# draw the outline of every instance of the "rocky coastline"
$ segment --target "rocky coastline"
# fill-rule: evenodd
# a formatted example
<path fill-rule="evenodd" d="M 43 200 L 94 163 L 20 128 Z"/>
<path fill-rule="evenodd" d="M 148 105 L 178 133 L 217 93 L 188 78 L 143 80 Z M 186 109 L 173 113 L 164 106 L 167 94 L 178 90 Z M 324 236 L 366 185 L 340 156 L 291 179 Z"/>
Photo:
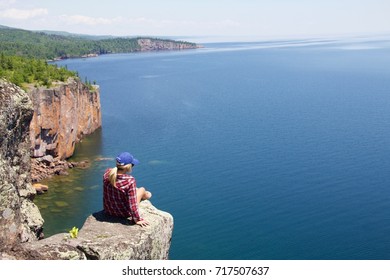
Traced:
<path fill-rule="evenodd" d="M 80 107 L 62 107 L 62 105 L 73 106 L 85 104 L 68 85 L 49 91 L 46 97 L 35 99 L 15 85 L 0 79 L 0 155 L 0 239 L 0 260 L 101 260 L 132 259 L 137 260 L 168 259 L 173 229 L 173 218 L 170 214 L 157 209 L 148 201 L 143 201 L 140 205 L 141 214 L 149 221 L 150 225 L 146 228 L 133 225 L 126 219 L 118 219 L 106 216 L 103 211 L 91 214 L 86 220 L 78 235 L 72 236 L 68 233 L 61 233 L 48 238 L 44 238 L 43 228 L 44 222 L 39 210 L 33 201 L 37 193 L 32 184 L 37 178 L 32 179 L 32 172 L 36 167 L 31 166 L 33 160 L 43 170 L 35 169 L 36 174 L 50 170 L 57 170 L 53 173 L 62 174 L 67 168 L 82 167 L 80 163 L 67 162 L 69 151 L 73 151 L 76 140 L 87 134 L 85 128 L 94 126 L 96 118 L 92 117 L 86 122 L 88 126 L 79 126 L 65 120 L 72 120 L 79 124 L 80 118 L 74 118 L 75 110 L 80 110 Z M 65 130 L 61 130 L 62 125 L 57 123 L 51 124 L 42 122 L 42 112 L 57 112 L 58 108 L 66 116 L 53 114 L 53 119 L 59 118 L 66 123 Z M 70 146 L 68 141 L 63 141 L 63 146 L 56 140 L 63 139 L 73 137 Z M 89 96 L 88 100 L 97 100 L 95 96 Z M 38 107 L 35 100 L 43 100 Z M 81 102 L 71 102 L 72 98 Z M 96 107 L 96 112 L 100 112 L 100 107 Z M 65 101 L 60 96 L 67 97 Z M 71 133 L 63 135 L 64 131 Z M 84 167 L 89 164 L 84 161 Z M 82 108 L 87 111 L 88 106 Z M 31 154 L 35 155 L 31 161 Z M 35 115 L 36 121 L 32 122 Z M 70 115 L 65 114 L 70 111 Z"/>
<path fill-rule="evenodd" d="M 137 41 L 138 47 L 126 51 L 129 52 L 145 52 L 158 51 L 187 50 L 194 49 L 203 48 L 203 46 L 194 43 L 182 41 L 177 41 L 165 39 L 151 38 L 139 38 L 135 40 Z M 90 53 L 79 56 L 81 57 L 71 56 L 67 56 L 67 55 L 48 60 L 48 62 L 64 60 L 74 58 L 85 58 L 83 59 L 97 57 L 103 54 L 111 54 L 115 52 L 97 53 Z"/>
<path fill-rule="evenodd" d="M 28 91 L 28 95 L 32 101 L 34 111 L 30 126 L 31 175 L 33 182 L 39 182 L 54 175 L 67 175 L 68 169 L 78 167 L 85 168 L 89 166 L 88 161 L 76 162 L 67 160 L 73 155 L 77 143 L 81 141 L 83 137 L 94 132 L 101 127 L 101 119 L 100 96 L 99 88 L 95 87 L 93 91 L 76 78 L 71 78 L 65 83 L 58 83 L 52 88 L 33 88 Z"/>
<path fill-rule="evenodd" d="M 137 42 L 139 46 L 139 51 L 143 52 L 152 51 L 174 50 L 184 50 L 200 48 L 200 46 L 196 44 L 192 43 L 176 41 L 166 40 L 157 39 L 145 38 L 138 38 Z"/>
<path fill-rule="evenodd" d="M 33 183 L 38 183 L 46 179 L 56 175 L 63 175 L 65 176 L 69 174 L 67 170 L 75 168 L 80 168 L 84 169 L 90 167 L 90 162 L 87 160 L 77 162 L 73 161 L 66 160 L 66 159 L 62 160 L 59 158 L 55 158 L 49 154 L 45 156 L 31 159 L 31 178 Z"/>

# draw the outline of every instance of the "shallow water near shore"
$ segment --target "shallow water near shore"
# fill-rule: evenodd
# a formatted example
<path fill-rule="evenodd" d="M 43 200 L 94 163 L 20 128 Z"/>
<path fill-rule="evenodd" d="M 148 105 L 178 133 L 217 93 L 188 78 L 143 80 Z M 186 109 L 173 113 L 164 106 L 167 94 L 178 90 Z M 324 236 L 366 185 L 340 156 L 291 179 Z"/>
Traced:
<path fill-rule="evenodd" d="M 69 176 L 58 176 L 46 181 L 51 189 L 35 199 L 45 220 L 45 236 L 70 230 L 74 226 L 81 227 L 88 215 L 102 209 L 102 175 L 105 169 L 114 165 L 114 157 L 121 151 L 128 150 L 142 163 L 133 170 L 139 186 L 145 186 L 153 192 L 152 202 L 156 207 L 173 215 L 175 223 L 170 255 L 172 259 L 390 259 L 390 202 L 390 48 L 387 40 L 364 42 L 312 42 L 246 43 L 206 44 L 204 49 L 175 52 L 120 54 L 87 59 L 77 59 L 58 62 L 100 85 L 103 123 L 102 129 L 82 140 L 71 160 L 89 160 L 92 168 L 71 170 Z"/>

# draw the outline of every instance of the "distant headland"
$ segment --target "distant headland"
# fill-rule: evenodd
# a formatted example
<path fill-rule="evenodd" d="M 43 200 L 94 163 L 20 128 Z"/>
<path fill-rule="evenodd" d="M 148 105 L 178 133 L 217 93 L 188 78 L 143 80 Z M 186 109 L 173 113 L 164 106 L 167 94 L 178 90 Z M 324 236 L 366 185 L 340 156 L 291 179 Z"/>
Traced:
<path fill-rule="evenodd" d="M 175 50 L 193 49 L 201 47 L 196 43 L 148 37 L 123 37 L 83 35 L 52 31 L 33 31 L 18 29 L 0 25 L 0 45 L 1 53 L 5 55 L 16 55 L 26 57 L 32 57 L 37 59 L 56 60 L 72 58 L 92 57 L 104 54 L 137 52 L 150 51 Z"/>
<path fill-rule="evenodd" d="M 14 28 L 0 25 L 0 77 L 2 77 L 26 90 L 32 85 L 36 87 L 44 86 L 51 87 L 53 82 L 57 81 L 66 82 L 69 77 L 77 77 L 78 73 L 74 71 L 70 71 L 64 67 L 57 67 L 56 65 L 48 64 L 48 62 L 72 58 L 88 58 L 106 54 L 157 51 L 183 50 L 200 48 L 201 46 L 194 43 L 183 41 L 145 37 L 134 37 L 95 36 L 75 34 L 55 31 L 32 31 Z M 92 84 L 96 83 L 86 80 L 85 83 L 92 91 Z"/>

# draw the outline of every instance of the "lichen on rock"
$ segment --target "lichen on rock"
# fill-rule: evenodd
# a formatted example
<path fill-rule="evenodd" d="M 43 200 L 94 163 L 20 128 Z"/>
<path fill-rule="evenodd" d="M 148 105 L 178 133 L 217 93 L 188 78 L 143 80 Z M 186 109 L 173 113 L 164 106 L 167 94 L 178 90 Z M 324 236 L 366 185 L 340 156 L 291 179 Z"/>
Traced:
<path fill-rule="evenodd" d="M 0 80 L 0 185 L 0 230 L 2 233 L 0 237 L 0 248 L 10 247 L 17 243 L 30 241 L 38 238 L 42 230 L 43 220 L 37 208 L 31 201 L 36 192 L 31 184 L 29 146 L 30 148 L 29 131 L 29 127 L 33 114 L 33 109 L 31 101 L 25 91 L 15 85 L 4 80 Z"/>

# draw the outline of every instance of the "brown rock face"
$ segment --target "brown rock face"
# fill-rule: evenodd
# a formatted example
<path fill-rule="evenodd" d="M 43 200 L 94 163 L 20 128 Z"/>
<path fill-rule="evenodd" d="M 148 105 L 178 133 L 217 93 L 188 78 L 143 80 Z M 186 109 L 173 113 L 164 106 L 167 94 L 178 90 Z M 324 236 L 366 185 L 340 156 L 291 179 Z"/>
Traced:
<path fill-rule="evenodd" d="M 98 88 L 92 91 L 77 79 L 69 79 L 67 83 L 60 83 L 54 88 L 49 89 L 43 88 L 35 88 L 29 91 L 30 97 L 33 103 L 34 113 L 30 126 L 30 134 L 32 157 L 42 157 L 46 155 L 50 155 L 56 158 L 65 159 L 73 155 L 75 145 L 83 136 L 91 133 L 101 126 L 101 119 L 100 96 Z"/>
<path fill-rule="evenodd" d="M 194 49 L 198 47 L 196 44 L 184 42 L 171 41 L 167 40 L 161 40 L 155 39 L 143 38 L 137 40 L 138 44 L 140 48 L 140 51 L 151 51 L 172 50 L 179 50 L 190 49 Z"/>

